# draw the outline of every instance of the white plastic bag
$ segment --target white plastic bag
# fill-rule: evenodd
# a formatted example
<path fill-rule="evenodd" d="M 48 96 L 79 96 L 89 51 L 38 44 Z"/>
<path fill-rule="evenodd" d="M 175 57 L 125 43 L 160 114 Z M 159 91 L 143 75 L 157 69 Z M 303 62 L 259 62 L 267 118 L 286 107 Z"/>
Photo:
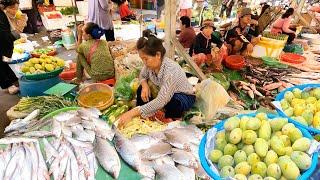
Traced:
<path fill-rule="evenodd" d="M 223 87 L 218 83 L 212 80 L 208 79 L 203 81 L 196 87 L 197 91 L 197 103 L 196 105 L 204 115 L 205 116 L 205 120 L 209 120 L 212 119 L 220 108 L 225 107 L 230 100 L 230 98 L 228 94 Z"/>
<path fill-rule="evenodd" d="M 32 4 L 32 0 L 19 0 L 19 9 L 24 10 L 29 10 L 33 8 Z"/>

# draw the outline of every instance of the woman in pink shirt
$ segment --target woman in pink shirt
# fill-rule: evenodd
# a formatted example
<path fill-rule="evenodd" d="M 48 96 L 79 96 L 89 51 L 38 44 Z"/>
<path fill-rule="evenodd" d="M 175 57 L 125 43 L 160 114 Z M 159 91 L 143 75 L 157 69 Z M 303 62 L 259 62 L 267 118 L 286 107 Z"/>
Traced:
<path fill-rule="evenodd" d="M 289 27 L 291 26 L 291 20 L 293 13 L 294 15 L 294 10 L 293 8 L 289 8 L 282 16 L 282 17 L 276 20 L 272 25 L 271 29 L 271 33 L 275 33 L 276 34 L 280 33 L 281 34 L 285 34 L 289 36 L 287 42 L 290 45 L 296 36 L 296 28 Z"/>

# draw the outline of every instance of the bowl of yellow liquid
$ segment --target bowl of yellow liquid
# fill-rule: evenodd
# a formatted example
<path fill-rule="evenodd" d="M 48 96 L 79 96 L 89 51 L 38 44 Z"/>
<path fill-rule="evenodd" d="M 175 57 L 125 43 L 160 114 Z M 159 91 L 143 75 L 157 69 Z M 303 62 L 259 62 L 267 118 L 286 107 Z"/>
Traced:
<path fill-rule="evenodd" d="M 79 91 L 78 102 L 79 105 L 87 108 L 94 107 L 100 110 L 102 110 L 106 109 L 111 106 L 114 102 L 114 95 L 113 91 L 111 87 L 105 84 L 99 83 L 94 83 L 83 88 Z"/>

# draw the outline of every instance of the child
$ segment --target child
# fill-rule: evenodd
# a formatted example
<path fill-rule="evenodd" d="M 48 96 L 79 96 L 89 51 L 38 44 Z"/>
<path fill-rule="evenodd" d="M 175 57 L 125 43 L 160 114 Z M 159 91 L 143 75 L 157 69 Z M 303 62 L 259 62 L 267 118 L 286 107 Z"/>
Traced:
<path fill-rule="evenodd" d="M 136 17 L 134 13 L 132 13 L 134 12 L 129 10 L 128 2 L 129 1 L 125 0 L 124 1 L 123 0 L 119 6 L 119 10 L 120 16 L 122 21 L 127 21 L 136 20 Z"/>

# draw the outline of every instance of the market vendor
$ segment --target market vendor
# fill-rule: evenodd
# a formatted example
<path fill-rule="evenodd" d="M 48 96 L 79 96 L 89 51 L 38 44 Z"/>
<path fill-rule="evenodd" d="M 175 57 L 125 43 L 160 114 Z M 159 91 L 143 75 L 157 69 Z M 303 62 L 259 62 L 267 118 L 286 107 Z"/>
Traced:
<path fill-rule="evenodd" d="M 290 44 L 292 43 L 296 36 L 296 28 L 291 26 L 292 16 L 294 14 L 294 10 L 293 8 L 289 8 L 283 15 L 272 24 L 271 29 L 271 33 L 280 34 L 284 34 L 288 35 L 288 38 L 287 43 Z"/>
<path fill-rule="evenodd" d="M 252 53 L 253 52 L 253 48 L 254 46 L 258 41 L 259 30 L 257 21 L 252 21 L 251 16 L 252 18 L 251 9 L 249 8 L 243 8 L 239 14 L 239 19 L 238 24 L 227 32 L 226 39 L 226 43 L 229 48 L 229 54 L 233 55 L 235 54 L 248 55 Z"/>
<path fill-rule="evenodd" d="M 176 63 L 170 59 L 164 57 L 166 52 L 162 41 L 152 34 L 150 30 L 146 30 L 141 38 L 137 41 L 137 47 L 139 54 L 144 63 L 144 66 L 140 74 L 140 80 L 141 84 L 137 92 L 137 107 L 120 116 L 118 126 L 121 128 L 130 121 L 133 117 L 140 116 L 144 118 L 155 118 L 164 122 L 168 122 L 177 118 L 181 118 L 183 112 L 189 110 L 195 102 L 196 98 L 194 94 L 192 85 L 188 81 L 183 69 Z M 150 81 L 160 89 L 157 96 L 153 99 L 151 95 L 150 87 L 147 82 Z"/>
<path fill-rule="evenodd" d="M 127 0 L 122 0 L 120 4 L 119 5 L 119 12 L 121 19 L 121 21 L 127 21 L 136 20 L 136 16 L 133 11 L 132 12 L 129 8 L 129 4 Z"/>
<path fill-rule="evenodd" d="M 7 0 L 5 1 L 0 1 L 0 5 L 2 6 L 3 10 L 0 7 L 0 85 L 1 89 L 3 89 L 9 92 L 9 94 L 16 94 L 19 90 L 19 88 L 14 84 L 17 83 L 18 79 L 8 64 L 9 63 L 3 62 L 7 59 L 10 59 L 13 53 L 14 45 L 14 41 L 19 38 L 19 33 L 16 32 L 12 27 L 9 19 L 7 14 L 13 14 L 17 13 L 18 9 L 17 6 L 19 1 L 15 0 Z"/>
<path fill-rule="evenodd" d="M 182 45 L 185 48 L 189 48 L 191 47 L 193 42 L 196 35 L 196 34 L 192 26 L 191 25 L 191 21 L 189 17 L 187 16 L 182 16 L 180 19 L 180 23 L 181 33 L 179 35 L 179 41 Z"/>
<path fill-rule="evenodd" d="M 78 55 L 77 60 L 77 72 L 76 70 L 77 78 L 73 81 L 77 84 L 83 81 L 84 69 L 92 79 L 96 82 L 103 81 L 109 79 L 114 78 L 115 74 L 113 58 L 112 58 L 107 41 L 99 39 L 103 36 L 105 32 L 96 24 L 91 22 L 84 25 L 80 25 L 78 28 L 78 44 L 77 51 Z M 83 43 L 82 40 L 86 40 Z"/>
<path fill-rule="evenodd" d="M 199 66 L 204 63 L 209 63 L 213 60 L 212 59 L 213 48 L 217 47 L 221 47 L 222 43 L 220 39 L 216 38 L 213 34 L 215 30 L 214 24 L 212 20 L 206 20 L 202 22 L 201 32 L 197 34 L 189 51 L 190 56 L 192 56 L 198 66 Z"/>

